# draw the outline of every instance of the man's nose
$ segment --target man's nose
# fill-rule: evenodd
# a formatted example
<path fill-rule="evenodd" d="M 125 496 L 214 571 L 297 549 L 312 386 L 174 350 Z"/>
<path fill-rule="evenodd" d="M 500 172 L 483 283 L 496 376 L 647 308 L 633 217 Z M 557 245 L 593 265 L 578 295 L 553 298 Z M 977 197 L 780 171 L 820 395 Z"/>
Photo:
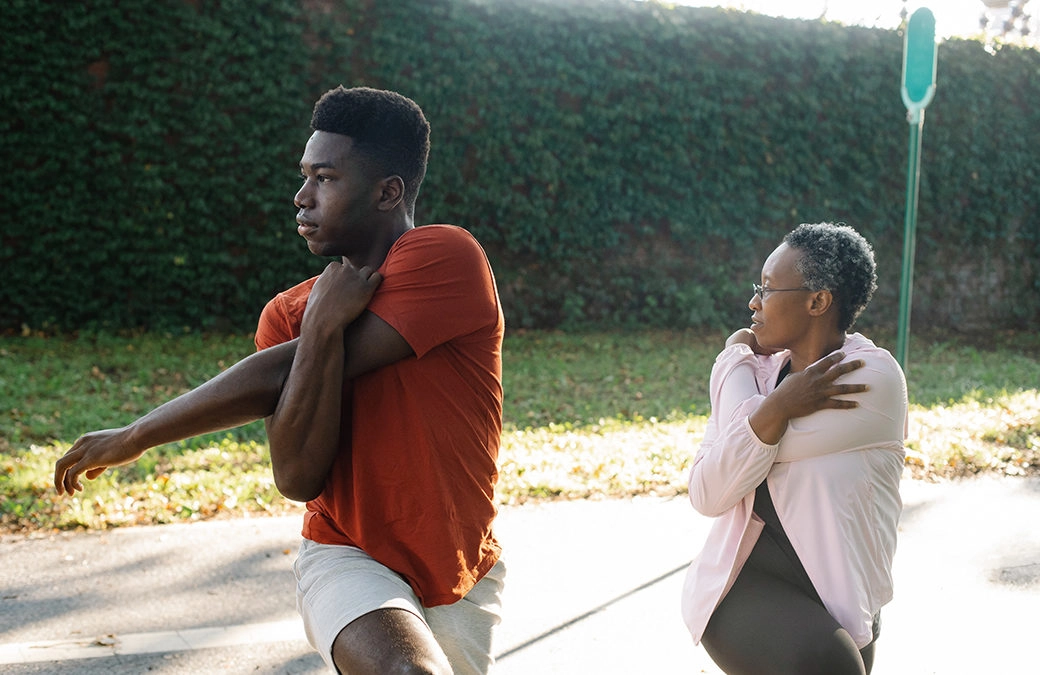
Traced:
<path fill-rule="evenodd" d="M 312 205 L 312 193 L 310 189 L 310 181 L 305 181 L 304 185 L 300 187 L 294 197 L 294 205 L 298 208 L 303 208 Z"/>

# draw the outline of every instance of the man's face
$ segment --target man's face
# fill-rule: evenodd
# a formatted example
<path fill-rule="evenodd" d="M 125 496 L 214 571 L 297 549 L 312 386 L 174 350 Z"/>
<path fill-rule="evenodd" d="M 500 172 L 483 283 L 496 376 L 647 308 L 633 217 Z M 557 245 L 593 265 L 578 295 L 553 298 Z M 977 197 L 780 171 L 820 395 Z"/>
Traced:
<path fill-rule="evenodd" d="M 378 182 L 366 174 L 350 137 L 329 132 L 315 131 L 307 142 L 300 166 L 303 184 L 295 196 L 294 203 L 298 209 L 297 220 L 299 234 L 307 240 L 309 251 L 320 256 L 343 256 L 364 255 L 372 245 L 378 220 L 374 218 L 380 194 Z"/>

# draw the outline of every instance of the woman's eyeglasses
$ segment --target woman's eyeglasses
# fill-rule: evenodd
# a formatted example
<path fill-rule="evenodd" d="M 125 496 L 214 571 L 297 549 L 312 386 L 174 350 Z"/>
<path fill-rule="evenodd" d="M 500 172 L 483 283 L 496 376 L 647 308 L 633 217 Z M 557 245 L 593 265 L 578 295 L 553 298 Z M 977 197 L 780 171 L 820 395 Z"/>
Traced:
<path fill-rule="evenodd" d="M 753 284 L 754 293 L 759 296 L 760 299 L 764 300 L 767 293 L 776 292 L 803 291 L 812 290 L 806 287 L 777 289 L 775 288 L 770 288 L 757 284 Z"/>

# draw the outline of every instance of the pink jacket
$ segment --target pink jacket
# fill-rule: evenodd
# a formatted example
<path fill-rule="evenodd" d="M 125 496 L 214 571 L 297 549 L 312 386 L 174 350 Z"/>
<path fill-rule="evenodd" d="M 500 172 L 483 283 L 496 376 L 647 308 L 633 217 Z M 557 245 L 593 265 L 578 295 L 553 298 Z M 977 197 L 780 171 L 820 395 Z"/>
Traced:
<path fill-rule="evenodd" d="M 755 356 L 746 345 L 733 345 L 718 355 L 710 379 L 712 415 L 689 477 L 689 498 L 699 513 L 716 518 L 703 549 L 689 568 L 683 590 L 682 615 L 697 644 L 711 615 L 736 578 L 764 526 L 753 510 L 755 487 L 766 478 L 779 520 L 828 611 L 862 648 L 872 640 L 871 625 L 874 614 L 892 598 L 892 561 L 896 546 L 896 530 L 902 504 L 898 490 L 903 466 L 908 404 L 905 380 L 899 365 L 888 352 L 861 335 L 850 334 L 843 348 L 847 360 L 862 359 L 866 365 L 837 381 L 868 384 L 867 392 L 850 396 L 861 403 L 856 409 L 821 411 L 792 421 L 778 446 L 762 444 L 752 430 L 747 417 L 775 387 L 777 376 L 788 359 L 787 351 L 769 356 Z"/>

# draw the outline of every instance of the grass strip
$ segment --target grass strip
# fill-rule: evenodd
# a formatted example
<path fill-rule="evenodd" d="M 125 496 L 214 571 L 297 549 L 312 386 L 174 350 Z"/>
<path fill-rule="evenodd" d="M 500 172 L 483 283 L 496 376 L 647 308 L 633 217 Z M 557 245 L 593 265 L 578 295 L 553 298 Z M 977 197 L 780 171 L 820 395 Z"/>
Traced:
<path fill-rule="evenodd" d="M 132 466 L 111 470 L 74 497 L 56 497 L 51 482 L 54 461 L 85 431 L 125 424 L 155 406 L 195 386 L 252 351 L 250 336 L 142 334 L 4 338 L 0 345 L 0 532 L 93 528 L 296 512 L 303 506 L 282 498 L 274 488 L 262 423 L 153 449 Z M 719 335 L 663 332 L 572 334 L 534 331 L 509 335 L 504 351 L 505 425 L 500 461 L 499 503 L 513 504 L 550 499 L 579 499 L 684 494 L 686 474 L 704 431 L 708 412 L 707 375 L 723 337 Z M 1040 474 L 1040 339 L 1031 334 L 1002 334 L 983 346 L 967 341 L 935 340 L 911 342 L 909 378 L 911 405 L 906 472 L 912 478 L 934 480 L 994 472 L 1015 476 Z"/>

